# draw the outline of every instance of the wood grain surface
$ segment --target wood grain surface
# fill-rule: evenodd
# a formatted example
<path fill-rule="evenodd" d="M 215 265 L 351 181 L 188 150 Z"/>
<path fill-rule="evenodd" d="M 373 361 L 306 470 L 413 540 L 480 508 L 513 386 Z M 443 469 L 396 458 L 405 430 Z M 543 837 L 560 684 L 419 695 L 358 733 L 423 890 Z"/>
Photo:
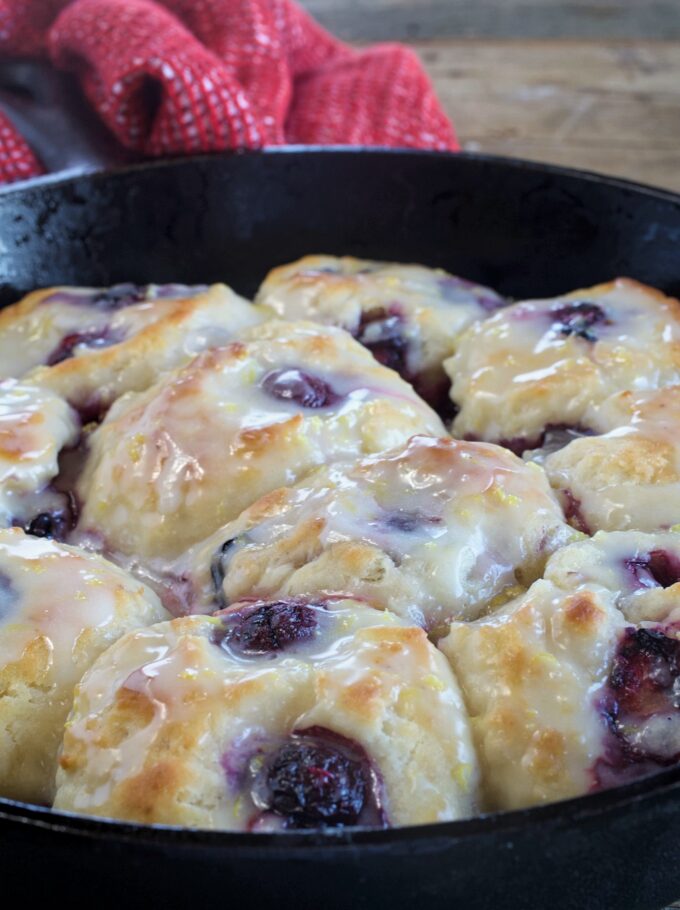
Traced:
<path fill-rule="evenodd" d="M 375 40 L 475 37 L 547 38 L 566 37 L 615 39 L 620 38 L 653 38 L 680 39 L 680 4 L 676 0 L 548 0 L 302 0 L 302 4 L 328 28 L 347 40 Z"/>
<path fill-rule="evenodd" d="M 561 41 L 461 40 L 412 43 L 430 73 L 442 103 L 455 124 L 463 148 L 586 168 L 680 191 L 680 42 L 648 41 Z"/>

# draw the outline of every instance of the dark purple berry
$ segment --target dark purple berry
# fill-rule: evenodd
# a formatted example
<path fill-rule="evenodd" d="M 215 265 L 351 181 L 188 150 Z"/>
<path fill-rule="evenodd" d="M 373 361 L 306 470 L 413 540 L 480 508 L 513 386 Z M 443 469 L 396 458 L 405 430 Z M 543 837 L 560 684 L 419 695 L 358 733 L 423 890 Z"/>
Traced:
<path fill-rule="evenodd" d="M 223 586 L 226 573 L 226 563 L 229 552 L 239 538 L 233 538 L 226 540 L 213 556 L 210 567 L 211 575 L 215 596 L 219 605 L 223 607 L 227 606 Z"/>
<path fill-rule="evenodd" d="M 357 340 L 372 353 L 375 359 L 383 365 L 401 374 L 404 378 L 408 379 L 407 362 L 408 344 L 402 333 L 403 319 L 396 307 L 385 308 L 379 307 L 363 312 L 356 334 Z"/>
<path fill-rule="evenodd" d="M 119 343 L 124 337 L 118 332 L 111 332 L 107 326 L 103 329 L 94 329 L 69 334 L 63 337 L 61 341 L 48 357 L 46 361 L 47 366 L 54 366 L 73 357 L 76 348 L 81 345 L 90 348 L 104 348 Z"/>
<path fill-rule="evenodd" d="M 576 438 L 592 435 L 592 431 L 579 425 L 559 424 L 549 423 L 541 433 L 534 436 L 516 437 L 498 440 L 498 444 L 510 450 L 519 457 L 526 451 L 542 448 L 545 454 L 549 454 L 563 448 Z"/>
<path fill-rule="evenodd" d="M 520 458 L 524 451 L 540 448 L 543 438 L 543 434 L 532 437 L 516 437 L 500 439 L 497 444 L 509 450 Z M 466 436 L 466 441 L 479 441 L 477 437 Z"/>
<path fill-rule="evenodd" d="M 676 679 L 680 676 L 680 641 L 654 628 L 629 628 L 625 632 L 614 661 L 608 682 L 616 697 L 616 716 L 633 715 L 648 717 L 661 711 L 678 708 L 678 692 L 674 691 Z"/>
<path fill-rule="evenodd" d="M 91 305 L 98 309 L 109 312 L 156 299 L 177 299 L 194 295 L 207 290 L 207 285 L 190 286 L 179 284 L 172 284 L 160 285 L 153 288 L 149 285 L 139 286 L 132 283 L 120 283 L 96 294 L 91 301 Z"/>
<path fill-rule="evenodd" d="M 92 291 L 87 293 L 65 290 L 59 291 L 43 299 L 42 303 L 55 305 L 61 303 L 94 308 L 101 311 L 112 312 L 133 305 L 150 301 L 154 299 L 177 299 L 191 296 L 206 291 L 208 286 L 204 285 L 189 286 L 180 284 L 168 284 L 156 286 L 152 289 L 149 285 L 141 286 L 130 283 L 121 283 L 101 291 Z"/>
<path fill-rule="evenodd" d="M 331 406 L 337 402 L 340 398 L 324 380 L 297 369 L 292 368 L 273 371 L 267 374 L 262 381 L 262 388 L 269 394 L 278 399 L 295 403 L 305 408 L 317 409 Z"/>
<path fill-rule="evenodd" d="M 241 609 L 223 614 L 226 626 L 226 630 L 220 641 L 220 646 L 248 655 L 262 655 L 283 651 L 291 646 L 308 641 L 315 636 L 318 626 L 318 611 L 323 607 L 298 598 L 272 602 L 256 602 Z"/>
<path fill-rule="evenodd" d="M 440 292 L 443 299 L 454 304 L 466 304 L 475 301 L 485 312 L 492 312 L 504 305 L 508 302 L 490 289 L 476 284 L 466 279 L 455 276 L 447 276 L 438 280 Z"/>
<path fill-rule="evenodd" d="M 632 559 L 625 560 L 624 565 L 631 572 L 639 586 L 645 588 L 667 588 L 680 581 L 680 559 L 673 554 L 662 550 L 655 550 L 644 556 L 639 556 Z"/>
<path fill-rule="evenodd" d="M 630 628 L 625 630 L 618 647 L 600 706 L 609 733 L 604 755 L 595 765 L 593 774 L 596 787 L 612 786 L 680 761 L 680 640 L 665 634 L 660 628 Z"/>
<path fill-rule="evenodd" d="M 25 528 L 26 533 L 36 537 L 54 539 L 58 541 L 63 541 L 76 525 L 78 514 L 77 504 L 73 494 L 63 494 L 63 506 L 40 513 L 31 520 Z"/>
<path fill-rule="evenodd" d="M 293 733 L 257 774 L 252 789 L 252 797 L 257 807 L 282 817 L 287 828 L 312 828 L 324 826 L 345 826 L 358 824 L 367 804 L 375 801 L 374 779 L 367 756 L 358 744 L 324 728 L 315 727 Z"/>
<path fill-rule="evenodd" d="M 563 306 L 551 311 L 554 326 L 561 334 L 566 336 L 575 335 L 592 343 L 597 340 L 597 335 L 592 331 L 592 327 L 600 324 L 607 325 L 612 324 L 603 309 L 596 304 L 589 302 L 575 302 Z"/>
<path fill-rule="evenodd" d="M 115 311 L 129 306 L 143 302 L 147 299 L 147 294 L 148 288 L 144 286 L 140 286 L 130 283 L 122 283 L 113 286 L 105 290 L 94 295 L 91 300 L 90 305 L 97 309 L 109 312 Z"/>

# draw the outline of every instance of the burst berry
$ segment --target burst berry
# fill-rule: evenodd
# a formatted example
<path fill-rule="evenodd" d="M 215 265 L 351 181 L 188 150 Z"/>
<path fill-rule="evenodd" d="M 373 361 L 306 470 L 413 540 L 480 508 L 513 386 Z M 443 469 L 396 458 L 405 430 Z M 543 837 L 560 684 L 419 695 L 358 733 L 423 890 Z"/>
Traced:
<path fill-rule="evenodd" d="M 667 588 L 680 581 L 680 560 L 673 554 L 660 550 L 655 550 L 644 556 L 640 556 L 633 559 L 625 560 L 625 566 L 634 577 L 639 586 L 645 588 Z"/>
<path fill-rule="evenodd" d="M 69 334 L 63 337 L 61 341 L 48 357 L 46 362 L 47 366 L 54 366 L 73 357 L 77 347 L 82 346 L 89 348 L 105 348 L 117 343 L 123 339 L 106 328 L 99 330 L 89 330 Z"/>
<path fill-rule="evenodd" d="M 399 510 L 389 514 L 383 523 L 392 530 L 408 533 L 413 532 L 426 525 L 441 524 L 442 519 L 434 516 L 429 516 L 418 511 Z"/>
<path fill-rule="evenodd" d="M 91 305 L 100 310 L 111 311 L 119 310 L 128 306 L 143 302 L 147 299 L 147 294 L 148 288 L 136 285 L 132 283 L 120 283 L 109 288 L 95 295 L 91 301 Z"/>
<path fill-rule="evenodd" d="M 227 555 L 238 538 L 233 538 L 226 540 L 213 556 L 210 569 L 215 595 L 218 602 L 222 607 L 227 606 L 224 593 L 223 585 L 226 573 L 226 563 Z"/>
<path fill-rule="evenodd" d="M 592 327 L 599 324 L 607 325 L 611 323 L 602 308 L 595 304 L 588 302 L 574 302 L 551 311 L 555 327 L 561 334 L 566 336 L 575 335 L 590 342 L 597 342 L 597 336 Z"/>
<path fill-rule="evenodd" d="M 317 614 L 319 607 L 300 599 L 282 601 L 250 604 L 246 608 L 224 615 L 229 624 L 221 643 L 247 655 L 266 654 L 284 650 L 289 647 L 309 640 L 314 637 L 318 627 Z"/>
<path fill-rule="evenodd" d="M 407 371 L 407 353 L 408 345 L 402 333 L 403 319 L 396 310 L 381 307 L 363 312 L 356 336 L 357 340 L 370 351 L 378 362 L 406 377 Z"/>
<path fill-rule="evenodd" d="M 9 576 L 0 570 L 0 623 L 9 617 L 16 603 L 18 595 Z"/>
<path fill-rule="evenodd" d="M 70 494 L 64 494 L 64 503 L 62 507 L 40 513 L 31 520 L 25 528 L 26 533 L 36 537 L 54 539 L 62 542 L 77 523 L 77 507 L 74 496 Z"/>
<path fill-rule="evenodd" d="M 269 372 L 262 381 L 262 387 L 267 393 L 276 398 L 298 404 L 302 407 L 316 409 L 330 406 L 338 401 L 339 397 L 325 381 L 320 378 L 296 369 L 284 369 Z"/>
<path fill-rule="evenodd" d="M 252 796 L 259 808 L 282 817 L 287 828 L 310 828 L 322 826 L 344 826 L 357 824 L 367 803 L 371 797 L 371 773 L 367 757 L 359 745 L 322 727 L 293 733 L 259 773 L 253 785 Z"/>

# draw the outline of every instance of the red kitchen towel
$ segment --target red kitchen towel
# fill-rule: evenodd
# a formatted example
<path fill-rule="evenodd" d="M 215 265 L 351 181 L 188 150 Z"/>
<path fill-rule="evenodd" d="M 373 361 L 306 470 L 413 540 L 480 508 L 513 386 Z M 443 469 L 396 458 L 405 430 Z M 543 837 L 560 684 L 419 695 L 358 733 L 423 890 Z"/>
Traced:
<path fill-rule="evenodd" d="M 76 74 L 94 110 L 125 147 L 148 157 L 240 148 L 252 149 L 277 144 L 372 145 L 456 150 L 456 137 L 414 52 L 398 44 L 383 44 L 357 52 L 333 37 L 291 0 L 23 0 L 0 0 L 0 55 L 46 55 L 56 67 Z M 7 119 L 0 114 L 0 181 L 23 179 L 42 172 L 35 156 Z"/>

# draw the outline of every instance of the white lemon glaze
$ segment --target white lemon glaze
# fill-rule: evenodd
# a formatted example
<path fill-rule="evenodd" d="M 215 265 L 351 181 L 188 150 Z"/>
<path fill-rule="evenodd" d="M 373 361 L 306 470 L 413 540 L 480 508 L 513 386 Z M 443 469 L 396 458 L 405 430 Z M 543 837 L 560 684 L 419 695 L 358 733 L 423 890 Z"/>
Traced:
<path fill-rule="evenodd" d="M 550 424 L 576 426 L 585 422 L 588 408 L 623 390 L 647 391 L 680 382 L 680 306 L 677 301 L 627 278 L 619 280 L 551 299 L 521 302 L 500 311 L 486 321 L 474 325 L 459 339 L 457 353 L 443 365 L 453 381 L 451 396 L 461 409 L 453 424 L 454 435 L 496 441 L 535 440 Z M 555 312 L 566 306 L 583 302 L 601 307 L 607 322 L 592 326 L 592 341 L 575 332 L 565 333 L 556 321 Z"/>
<path fill-rule="evenodd" d="M 380 780 L 384 808 L 391 824 L 422 823 L 470 814 L 476 797 L 476 762 L 460 694 L 448 667 L 421 630 L 406 626 L 394 616 L 349 600 L 337 600 L 325 604 L 319 634 L 310 642 L 273 654 L 244 658 L 219 646 L 214 637 L 222 626 L 219 617 L 187 617 L 134 633 L 117 643 L 89 670 L 79 686 L 64 742 L 56 806 L 75 811 L 155 822 L 237 830 L 254 827 L 260 814 L 251 796 L 249 770 L 293 732 L 322 727 L 356 742 L 364 750 Z M 263 819 L 256 826 L 276 825 L 276 819 Z"/>
<path fill-rule="evenodd" d="M 472 618 L 480 613 L 492 599 L 536 580 L 552 550 L 574 538 L 574 532 L 567 526 L 540 469 L 495 446 L 416 436 L 406 446 L 358 462 L 322 470 L 290 489 L 276 490 L 170 567 L 173 578 L 189 579 L 187 600 L 179 609 L 214 610 L 215 591 L 211 568 L 226 541 L 235 543 L 224 555 L 222 596 L 228 602 L 247 594 L 350 592 L 432 629 L 454 617 Z"/>
<path fill-rule="evenodd" d="M 307 323 L 270 322 L 253 330 L 240 342 L 199 355 L 189 366 L 165 377 L 145 393 L 120 399 L 90 438 L 90 452 L 78 489 L 84 504 L 80 526 L 82 531 L 102 533 L 110 549 L 141 557 L 174 556 L 237 514 L 261 495 L 282 484 L 291 483 L 322 463 L 384 450 L 418 432 L 444 433 L 440 420 L 395 373 L 381 366 L 344 332 Z M 327 407 L 308 407 L 266 391 L 265 379 L 278 370 L 299 370 L 330 387 L 333 397 Z"/>

